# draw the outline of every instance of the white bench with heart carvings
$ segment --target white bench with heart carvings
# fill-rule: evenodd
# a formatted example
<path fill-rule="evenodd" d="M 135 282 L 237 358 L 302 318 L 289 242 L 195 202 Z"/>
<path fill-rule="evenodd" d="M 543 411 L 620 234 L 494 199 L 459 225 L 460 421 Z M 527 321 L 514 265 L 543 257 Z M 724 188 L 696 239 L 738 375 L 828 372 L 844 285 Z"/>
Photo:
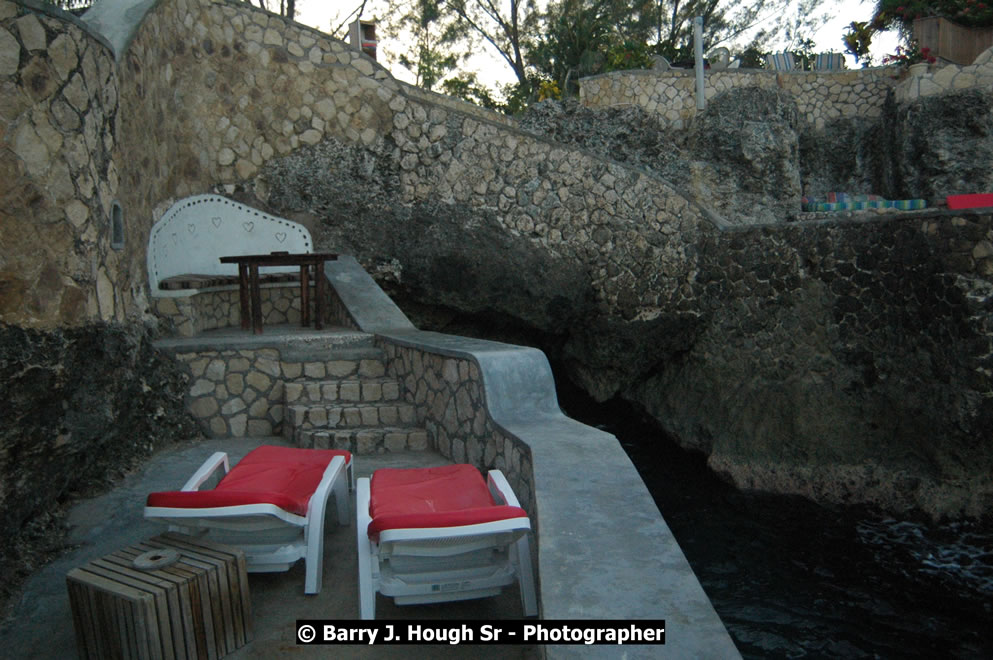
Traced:
<path fill-rule="evenodd" d="M 223 256 L 277 252 L 308 253 L 313 251 L 313 241 L 307 228 L 298 223 L 262 212 L 219 195 L 205 194 L 186 198 L 175 203 L 151 229 L 148 242 L 147 265 L 150 292 L 156 313 L 170 321 L 176 334 L 190 336 L 209 329 L 239 325 L 238 272 L 236 264 L 223 264 L 218 260 Z M 288 266 L 268 269 L 263 274 L 263 314 L 265 324 L 299 322 L 299 268 Z"/>

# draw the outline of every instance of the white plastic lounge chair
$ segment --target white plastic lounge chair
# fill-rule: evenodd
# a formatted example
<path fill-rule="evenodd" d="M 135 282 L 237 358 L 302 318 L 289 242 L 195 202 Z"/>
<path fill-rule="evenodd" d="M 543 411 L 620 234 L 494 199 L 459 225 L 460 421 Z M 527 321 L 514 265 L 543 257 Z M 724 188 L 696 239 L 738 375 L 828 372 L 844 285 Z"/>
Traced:
<path fill-rule="evenodd" d="M 376 593 L 394 598 L 398 605 L 462 600 L 497 595 L 503 587 L 518 580 L 525 616 L 537 616 L 537 604 L 529 543 L 530 521 L 500 470 L 490 470 L 486 483 L 477 469 L 470 465 L 460 464 L 429 468 L 376 470 L 371 479 L 359 479 L 356 488 L 359 571 L 360 612 L 361 619 L 375 619 Z"/>
<path fill-rule="evenodd" d="M 144 514 L 146 518 L 170 524 L 170 529 L 194 535 L 204 534 L 210 539 L 244 549 L 248 572 L 284 572 L 299 559 L 305 559 L 305 594 L 317 594 L 321 589 L 325 509 L 329 496 L 334 492 L 339 525 L 348 525 L 350 517 L 348 490 L 353 482 L 351 456 L 348 451 L 305 449 L 263 445 L 248 454 L 230 471 L 226 452 L 215 452 L 178 491 L 159 492 L 148 495 Z M 225 474 L 213 489 L 199 489 L 222 465 Z"/>

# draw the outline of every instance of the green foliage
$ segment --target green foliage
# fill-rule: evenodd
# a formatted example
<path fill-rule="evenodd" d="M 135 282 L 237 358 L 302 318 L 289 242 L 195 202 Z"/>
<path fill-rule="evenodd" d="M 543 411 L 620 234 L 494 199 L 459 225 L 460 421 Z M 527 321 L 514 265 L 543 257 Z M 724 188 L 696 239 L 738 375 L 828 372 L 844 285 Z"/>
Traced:
<path fill-rule="evenodd" d="M 398 62 L 414 74 L 416 85 L 430 90 L 458 67 L 472 51 L 472 40 L 466 27 L 444 13 L 440 0 L 392 0 L 387 13 L 387 19 L 384 24 L 384 32 L 395 39 L 395 44 L 406 43 L 410 45 L 407 51 L 399 53 Z"/>
<path fill-rule="evenodd" d="M 855 56 L 856 61 L 862 62 L 864 68 L 869 66 L 869 51 L 872 40 L 875 33 L 875 29 L 869 22 L 852 22 L 849 26 L 849 31 L 842 36 L 847 50 L 845 51 Z"/>
<path fill-rule="evenodd" d="M 529 43 L 528 63 L 543 76 L 555 81 L 560 89 L 569 94 L 574 94 L 576 81 L 580 77 L 592 75 L 602 70 L 610 43 L 612 26 L 606 3 L 589 5 L 580 0 L 563 0 L 559 3 L 551 5 L 543 18 L 545 30 Z"/>
<path fill-rule="evenodd" d="M 625 40 L 624 42 L 610 47 L 607 54 L 606 71 L 651 68 L 653 62 L 651 50 L 648 45 L 631 40 Z"/>
<path fill-rule="evenodd" d="M 494 49 L 513 71 L 518 83 L 504 91 L 507 100 L 504 109 L 510 113 L 533 102 L 543 94 L 542 81 L 553 82 L 564 96 L 576 95 L 580 78 L 618 69 L 651 67 L 653 55 L 663 55 L 671 62 L 690 62 L 693 58 L 693 18 L 698 15 L 704 20 L 704 52 L 734 39 L 759 24 L 765 24 L 745 54 L 744 66 L 757 66 L 761 47 L 785 36 L 793 50 L 805 51 L 813 30 L 825 17 L 816 11 L 822 0 L 679 0 L 552 0 L 544 7 L 535 0 L 513 0 L 507 4 L 485 0 L 393 0 L 397 2 L 432 2 L 437 9 L 437 21 L 450 20 L 481 43 Z M 418 61 L 426 66 L 422 80 L 432 80 L 436 69 L 448 66 L 452 60 L 435 56 L 430 49 L 414 53 L 405 60 L 413 67 Z M 788 6 L 795 6 L 796 14 L 784 15 Z M 769 17 L 782 15 L 769 26 Z M 472 50 L 463 46 L 461 52 Z"/>
<path fill-rule="evenodd" d="M 539 83 L 537 90 L 537 99 L 539 102 L 547 100 L 562 100 L 562 93 L 557 84 L 552 81 L 544 80 Z"/>
<path fill-rule="evenodd" d="M 737 55 L 741 68 L 760 68 L 764 66 L 766 53 L 756 44 L 751 44 Z"/>
<path fill-rule="evenodd" d="M 807 38 L 799 41 L 791 52 L 796 56 L 800 69 L 809 71 L 813 69 L 813 65 L 816 58 L 815 45 L 811 39 Z"/>
<path fill-rule="evenodd" d="M 447 79 L 440 84 L 443 93 L 492 110 L 498 111 L 505 110 L 505 106 L 494 99 L 488 89 L 479 83 L 474 74 L 462 72 L 455 76 Z"/>

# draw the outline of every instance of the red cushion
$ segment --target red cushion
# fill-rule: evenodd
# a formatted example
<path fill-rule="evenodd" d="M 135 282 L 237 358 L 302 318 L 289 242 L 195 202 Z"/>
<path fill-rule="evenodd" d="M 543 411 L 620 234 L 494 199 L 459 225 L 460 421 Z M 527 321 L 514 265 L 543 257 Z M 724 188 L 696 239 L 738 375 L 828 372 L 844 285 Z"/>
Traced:
<path fill-rule="evenodd" d="M 964 194 L 962 195 L 951 195 L 946 198 L 947 207 L 952 210 L 961 209 L 972 208 L 993 207 L 993 194 Z"/>
<path fill-rule="evenodd" d="M 350 452 L 339 450 L 302 449 L 271 446 L 262 446 L 247 454 L 212 490 L 194 491 L 174 491 L 153 493 L 148 496 L 146 505 L 150 507 L 195 508 L 206 508 L 258 504 L 272 504 L 290 513 L 306 516 L 310 498 L 319 484 L 328 465 L 335 456 L 343 456 L 348 463 L 351 458 Z"/>
<path fill-rule="evenodd" d="M 500 505 L 495 502 L 481 474 L 472 465 L 460 464 L 439 467 L 410 469 L 380 469 L 375 472 L 371 480 L 369 513 L 372 520 L 367 531 L 371 539 L 377 539 L 380 532 L 389 529 L 449 527 L 482 523 L 528 516 L 520 507 Z"/>

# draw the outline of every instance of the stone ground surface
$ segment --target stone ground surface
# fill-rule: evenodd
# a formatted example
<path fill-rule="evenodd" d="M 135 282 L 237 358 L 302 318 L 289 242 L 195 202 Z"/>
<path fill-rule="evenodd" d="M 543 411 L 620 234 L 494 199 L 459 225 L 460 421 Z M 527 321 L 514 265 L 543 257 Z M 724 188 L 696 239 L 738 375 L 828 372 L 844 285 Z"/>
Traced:
<path fill-rule="evenodd" d="M 131 475 L 109 493 L 78 502 L 68 513 L 69 544 L 75 548 L 30 576 L 0 627 L 0 647 L 7 658 L 63 658 L 76 656 L 76 645 L 64 575 L 71 569 L 164 531 L 162 527 L 144 520 L 141 512 L 148 492 L 179 488 L 211 452 L 227 451 L 233 463 L 259 444 L 283 444 L 282 438 L 230 438 L 183 444 L 159 452 L 138 472 Z M 435 658 L 537 657 L 537 648 L 522 646 L 404 646 L 392 648 L 360 646 L 328 647 L 304 647 L 295 645 L 295 620 L 305 618 L 358 619 L 357 564 L 353 507 L 350 525 L 340 528 L 330 513 L 326 529 L 322 593 L 306 597 L 303 592 L 304 568 L 300 561 L 286 573 L 249 574 L 255 634 L 254 641 L 228 657 L 237 658 L 325 657 L 358 658 L 374 657 Z M 377 604 L 377 619 L 516 619 L 522 615 L 519 593 L 515 586 L 496 598 L 426 606 L 399 607 L 380 595 Z M 355 457 L 356 477 L 366 476 L 379 467 L 412 467 L 449 463 L 447 459 L 430 451 Z"/>

